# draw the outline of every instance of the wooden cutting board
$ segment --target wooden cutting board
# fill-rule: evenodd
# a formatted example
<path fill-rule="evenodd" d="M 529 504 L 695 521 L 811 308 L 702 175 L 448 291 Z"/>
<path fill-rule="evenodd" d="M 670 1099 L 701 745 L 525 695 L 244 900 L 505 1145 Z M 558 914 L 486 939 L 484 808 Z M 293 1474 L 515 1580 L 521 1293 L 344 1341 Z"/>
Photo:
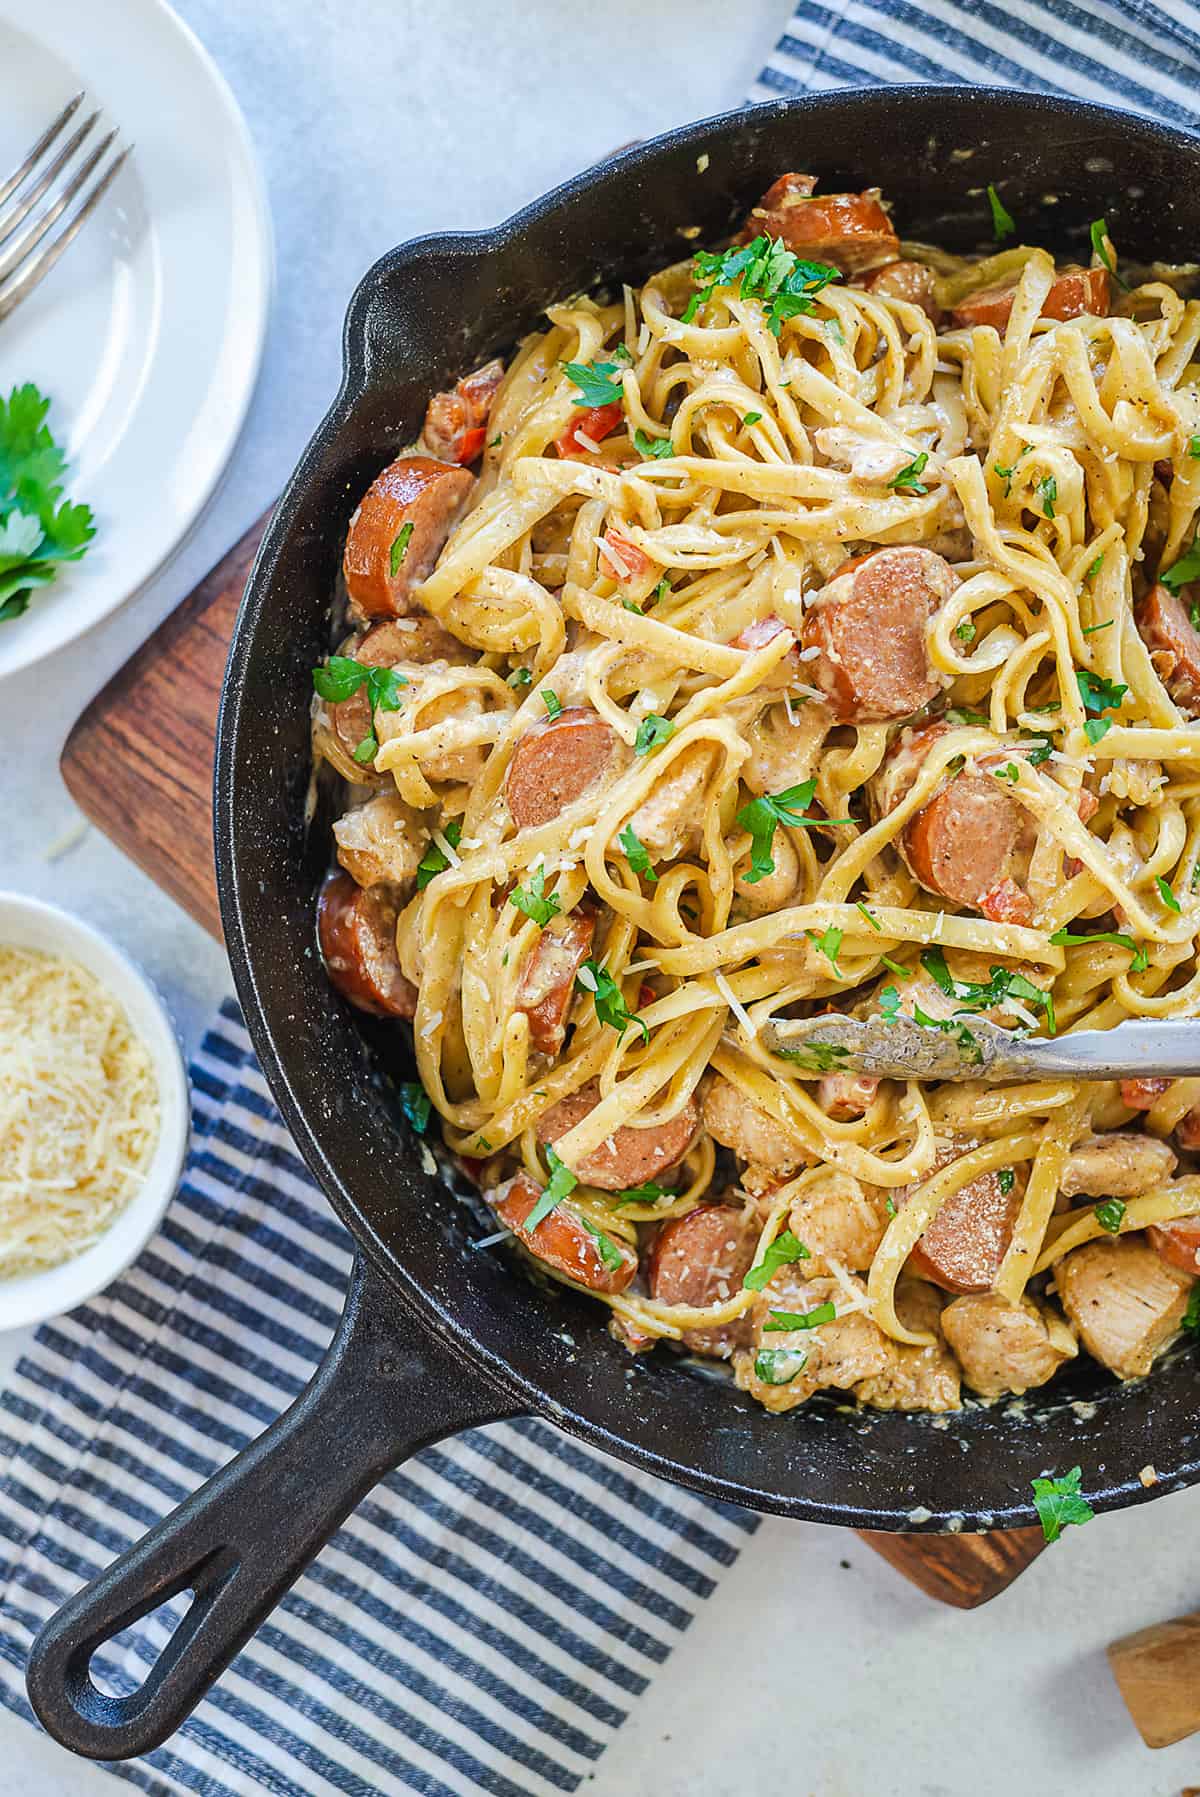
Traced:
<path fill-rule="evenodd" d="M 267 520 L 264 516 L 111 680 L 75 725 L 62 755 L 62 776 L 81 810 L 217 939 L 222 937 L 213 862 L 212 780 L 216 717 L 228 646 L 241 595 Z M 1040 1529 L 989 1534 L 944 1536 L 862 1533 L 861 1538 L 928 1595 L 960 1608 L 973 1608 L 1000 1593 L 1034 1560 L 1044 1545 Z"/>

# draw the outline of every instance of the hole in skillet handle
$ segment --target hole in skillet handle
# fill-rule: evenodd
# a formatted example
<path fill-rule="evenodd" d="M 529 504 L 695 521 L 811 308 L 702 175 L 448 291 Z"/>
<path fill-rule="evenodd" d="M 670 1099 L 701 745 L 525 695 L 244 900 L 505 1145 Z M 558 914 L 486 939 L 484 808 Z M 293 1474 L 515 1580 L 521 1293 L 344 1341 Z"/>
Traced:
<path fill-rule="evenodd" d="M 86 1757 L 109 1760 L 145 1755 L 174 1733 L 357 1503 L 384 1473 L 421 1448 L 468 1427 L 518 1414 L 521 1407 L 453 1355 L 403 1309 L 393 1289 L 360 1259 L 355 1264 L 342 1318 L 326 1356 L 297 1401 L 251 1444 L 55 1614 L 34 1640 L 25 1675 L 30 1702 L 41 1723 L 60 1744 Z M 140 1687 L 116 1697 L 100 1688 L 91 1673 L 92 1658 L 115 1636 L 184 1592 L 193 1598 Z"/>

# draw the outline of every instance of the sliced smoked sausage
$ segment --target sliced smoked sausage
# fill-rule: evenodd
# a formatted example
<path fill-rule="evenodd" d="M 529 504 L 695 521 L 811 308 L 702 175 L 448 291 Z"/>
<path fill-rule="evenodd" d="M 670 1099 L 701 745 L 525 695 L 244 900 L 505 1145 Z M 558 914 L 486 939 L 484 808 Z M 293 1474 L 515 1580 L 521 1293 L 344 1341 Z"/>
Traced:
<path fill-rule="evenodd" d="M 1194 1275 L 1200 1275 L 1200 1217 L 1188 1217 L 1164 1224 L 1150 1226 L 1147 1233 L 1152 1244 L 1162 1259 L 1170 1265 Z"/>
<path fill-rule="evenodd" d="M 589 707 L 571 707 L 530 727 L 517 742 L 506 774 L 505 787 L 509 808 L 518 829 L 537 827 L 556 818 L 565 807 L 581 797 L 624 760 L 623 745 L 609 724 Z"/>
<path fill-rule="evenodd" d="M 983 1173 L 947 1199 L 909 1256 L 908 1268 L 948 1291 L 958 1294 L 989 1292 L 1011 1240 L 1027 1182 L 1025 1168 L 1009 1169 L 1013 1176 L 1010 1184 L 996 1172 Z M 905 1201 L 905 1194 L 897 1194 L 898 1207 Z"/>
<path fill-rule="evenodd" d="M 1103 268 L 1067 267 L 1059 273 L 1041 309 L 1040 317 L 1062 321 L 1086 315 L 1107 316 L 1110 309 L 1109 275 Z M 953 325 L 960 327 L 991 326 L 1002 336 L 1006 331 L 1017 290 L 1016 283 L 1003 286 L 983 289 L 966 297 L 952 310 Z"/>
<path fill-rule="evenodd" d="M 353 612 L 362 620 L 403 616 L 409 611 L 412 589 L 430 573 L 455 521 L 475 483 L 470 471 L 423 455 L 398 458 L 375 479 L 350 520 L 343 561 L 347 590 Z"/>
<path fill-rule="evenodd" d="M 930 701 L 940 689 L 927 649 L 927 623 L 959 584 L 958 577 L 941 555 L 913 545 L 880 549 L 846 564 L 810 602 L 802 628 L 802 648 L 820 652 L 805 662 L 808 677 L 821 690 L 839 722 L 881 722 L 906 717 Z"/>
<path fill-rule="evenodd" d="M 648 1262 L 648 1278 L 651 1297 L 664 1304 L 703 1307 L 726 1301 L 741 1289 L 743 1279 L 752 1264 L 761 1226 L 752 1211 L 724 1203 L 703 1205 L 661 1225 Z M 726 1356 L 750 1337 L 749 1316 L 725 1325 L 686 1331 L 681 1338 L 684 1346 L 697 1353 Z"/>
<path fill-rule="evenodd" d="M 336 988 L 357 1007 L 373 1013 L 411 1019 L 416 1011 L 417 990 L 400 971 L 395 942 L 396 908 L 379 888 L 363 889 L 345 872 L 327 879 L 319 894 L 317 918 L 319 943 L 327 974 Z"/>
<path fill-rule="evenodd" d="M 394 668 L 404 664 L 426 664 L 436 661 L 465 662 L 471 659 L 471 652 L 435 618 L 420 613 L 413 617 L 382 622 L 351 639 L 339 652 L 363 665 Z M 330 722 L 343 748 L 352 757 L 371 729 L 370 702 L 366 691 L 361 686 L 350 698 L 327 706 Z"/>
<path fill-rule="evenodd" d="M 665 1123 L 643 1128 L 628 1125 L 620 1128 L 572 1168 L 579 1179 L 602 1190 L 629 1190 L 651 1181 L 683 1159 L 695 1136 L 699 1122 L 699 1108 L 693 1096 L 676 1116 Z M 599 1083 L 594 1079 L 550 1108 L 536 1123 L 537 1141 L 553 1144 L 591 1112 L 600 1099 Z"/>
<path fill-rule="evenodd" d="M 976 909 L 995 921 L 1031 923 L 1032 906 L 1022 888 L 1037 833 L 1027 811 L 1011 794 L 1006 783 L 989 770 L 1005 764 L 1012 756 L 1004 752 L 981 757 L 975 766 L 949 775 L 905 825 L 897 844 L 914 877 L 927 890 L 951 902 Z M 939 723 L 903 733 L 872 783 L 871 800 L 878 816 L 886 816 L 904 798 L 919 774 L 925 756 L 950 727 Z"/>
<path fill-rule="evenodd" d="M 580 908 L 566 915 L 553 918 L 542 930 L 523 969 L 517 989 L 516 1007 L 528 1016 L 531 1043 L 534 1049 L 552 1058 L 561 1050 L 578 970 L 591 951 L 597 919 L 593 910 Z"/>
<path fill-rule="evenodd" d="M 1158 674 L 1171 698 L 1190 719 L 1200 714 L 1200 634 L 1192 624 L 1190 600 L 1159 583 L 1153 587 L 1137 609 L 1136 624 Z"/>
<path fill-rule="evenodd" d="M 862 280 L 861 285 L 867 291 L 879 297 L 898 299 L 920 307 L 936 326 L 941 322 L 942 313 L 935 296 L 935 283 L 933 271 L 924 264 L 911 260 L 899 259 L 876 269 Z"/>
<path fill-rule="evenodd" d="M 1165 1077 L 1134 1077 L 1120 1080 L 1121 1102 L 1134 1111 L 1150 1111 L 1174 1081 Z"/>
<path fill-rule="evenodd" d="M 751 211 L 741 235 L 744 241 L 763 234 L 782 241 L 788 249 L 808 260 L 831 264 L 845 273 L 860 272 L 897 259 L 900 251 L 897 235 L 876 188 L 864 192 L 814 196 L 815 177 L 799 173 L 787 173 L 778 178 Z"/>
<path fill-rule="evenodd" d="M 477 459 L 485 445 L 487 425 L 493 401 L 504 374 L 504 364 L 499 358 L 459 380 L 453 389 L 437 393 L 429 400 L 421 440 L 432 455 L 442 461 L 465 465 Z"/>
<path fill-rule="evenodd" d="M 542 1188 L 523 1171 L 487 1197 L 499 1218 L 517 1235 L 533 1255 L 569 1278 L 595 1292 L 617 1293 L 629 1285 L 639 1265 L 635 1251 L 620 1237 L 606 1237 L 610 1260 L 614 1249 L 620 1258 L 620 1265 L 607 1265 L 602 1252 L 603 1245 L 572 1205 L 563 1200 L 530 1231 L 524 1223 L 542 1195 Z"/>

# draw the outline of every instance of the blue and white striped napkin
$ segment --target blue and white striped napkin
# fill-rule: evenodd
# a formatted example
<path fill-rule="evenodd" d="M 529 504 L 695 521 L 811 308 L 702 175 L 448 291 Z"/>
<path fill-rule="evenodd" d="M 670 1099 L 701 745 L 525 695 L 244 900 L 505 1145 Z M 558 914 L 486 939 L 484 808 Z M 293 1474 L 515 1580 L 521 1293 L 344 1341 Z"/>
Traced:
<path fill-rule="evenodd" d="M 110 1769 L 155 1796 L 391 1797 L 411 1790 L 432 1797 L 543 1797 L 576 1789 L 756 1523 L 751 1515 L 668 1487 L 531 1421 L 473 1431 L 425 1452 L 386 1479 L 355 1513 L 177 1736 L 152 1756 Z M 303 1388 L 335 1325 L 351 1258 L 349 1239 L 311 1182 L 275 1112 L 233 1005 L 226 1006 L 194 1063 L 195 1139 L 186 1179 L 161 1233 L 130 1274 L 100 1299 L 42 1330 L 0 1403 L 0 1700 L 27 1716 L 22 1671 L 30 1640 L 51 1611 L 263 1428 Z M 1177 0 L 881 0 L 801 0 L 751 98 L 895 80 L 981 81 L 1117 102 L 1187 126 L 1198 122 L 1200 8 Z M 95 1671 L 114 1693 L 135 1688 L 157 1656 L 174 1620 L 157 1612 L 110 1645 Z"/>
<path fill-rule="evenodd" d="M 277 1797 L 370 1797 L 413 1790 L 435 1797 L 544 1797 L 575 1789 L 757 1522 L 749 1513 L 692 1496 L 576 1444 L 542 1422 L 516 1421 L 475 1430 L 424 1452 L 387 1478 L 353 1515 L 179 1734 L 149 1758 L 111 1768 L 157 1797 L 270 1791 Z M 352 1257 L 348 1234 L 327 1209 L 277 1116 L 234 1005 L 228 1004 L 194 1062 L 195 1135 L 187 1175 L 161 1233 L 130 1274 L 94 1302 L 43 1329 L 0 1402 L 0 1699 L 27 1715 L 22 1671 L 31 1639 L 52 1611 L 259 1432 L 301 1390 L 335 1327 Z M 140 1685 L 178 1617 L 180 1604 L 128 1630 L 93 1663 L 101 1687 L 121 1694 Z"/>

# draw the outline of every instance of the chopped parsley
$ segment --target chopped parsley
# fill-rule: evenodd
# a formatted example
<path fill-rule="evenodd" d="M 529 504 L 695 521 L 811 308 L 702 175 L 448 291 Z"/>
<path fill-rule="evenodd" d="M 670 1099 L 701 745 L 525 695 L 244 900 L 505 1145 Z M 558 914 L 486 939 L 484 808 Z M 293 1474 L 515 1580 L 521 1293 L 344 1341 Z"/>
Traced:
<path fill-rule="evenodd" d="M 373 760 L 379 746 L 374 727 L 375 710 L 394 712 L 401 709 L 400 689 L 409 683 L 395 669 L 363 663 L 351 657 L 334 655 L 322 666 L 312 670 L 314 689 L 323 700 L 334 704 L 343 703 L 362 688 L 366 689 L 371 727 L 353 752 L 355 761 L 363 763 Z"/>
<path fill-rule="evenodd" d="M 1191 544 L 1179 560 L 1171 568 L 1161 572 L 1159 578 L 1162 584 L 1172 592 L 1178 592 L 1181 587 L 1200 578 L 1200 542 L 1195 535 Z"/>
<path fill-rule="evenodd" d="M 764 1333 L 814 1329 L 837 1318 L 836 1305 L 832 1301 L 821 1304 L 809 1312 L 801 1313 L 771 1310 L 770 1315 L 771 1320 L 764 1325 Z"/>
<path fill-rule="evenodd" d="M 619 833 L 618 840 L 631 869 L 651 882 L 656 882 L 659 877 L 653 867 L 647 850 L 634 831 L 632 825 L 628 825 Z"/>
<path fill-rule="evenodd" d="M 1082 633 L 1084 636 L 1098 633 L 1112 626 L 1114 620 L 1110 618 L 1101 623 L 1091 625 L 1083 628 Z"/>
<path fill-rule="evenodd" d="M 394 579 L 397 575 L 406 555 L 414 529 L 414 521 L 408 521 L 403 525 L 391 544 L 389 554 L 389 575 Z"/>
<path fill-rule="evenodd" d="M 900 470 L 887 484 L 890 489 L 907 492 L 920 496 L 928 493 L 928 487 L 919 479 L 929 459 L 928 451 L 921 451 L 916 458 Z"/>
<path fill-rule="evenodd" d="M 649 1042 L 649 1030 L 642 1018 L 628 1009 L 621 987 L 607 969 L 590 958 L 581 965 L 576 976 L 579 986 L 592 994 L 597 1018 L 601 1024 L 616 1029 L 621 1037 L 631 1025 L 641 1030 L 645 1041 Z"/>
<path fill-rule="evenodd" d="M 837 959 L 843 938 L 843 930 L 831 926 L 819 935 L 814 931 L 809 931 L 808 935 L 818 949 L 829 962 L 837 978 L 843 978 Z"/>
<path fill-rule="evenodd" d="M 997 1182 L 1001 1195 L 1008 1195 L 1013 1191 L 1015 1182 L 1015 1171 L 1011 1168 L 1003 1168 L 997 1172 Z"/>
<path fill-rule="evenodd" d="M 1177 914 L 1181 912 L 1180 904 L 1172 888 L 1166 879 L 1161 876 L 1156 876 L 1156 885 L 1161 899 L 1165 906 L 1171 911 Z"/>
<path fill-rule="evenodd" d="M 1042 502 L 1043 515 L 1049 520 L 1055 520 L 1055 512 L 1054 507 L 1058 497 L 1056 478 L 1052 476 L 1046 476 L 1038 482 L 1037 490 Z"/>
<path fill-rule="evenodd" d="M 541 694 L 548 716 L 552 721 L 562 714 L 563 707 L 556 693 L 550 689 L 542 689 Z"/>
<path fill-rule="evenodd" d="M 849 1050 L 843 1046 L 811 1039 L 803 1047 L 791 1048 L 781 1048 L 774 1051 L 778 1057 L 792 1062 L 808 1071 L 823 1073 L 835 1070 L 848 1056 Z"/>
<path fill-rule="evenodd" d="M 1092 672 L 1076 669 L 1075 677 L 1080 699 L 1086 711 L 1097 714 L 1107 709 L 1119 710 L 1128 690 L 1127 685 L 1110 681 Z"/>
<path fill-rule="evenodd" d="M 625 1189 L 617 1194 L 615 1201 L 618 1207 L 635 1204 L 652 1206 L 658 1204 L 665 1198 L 673 1199 L 677 1194 L 657 1182 L 651 1181 L 637 1187 Z"/>
<path fill-rule="evenodd" d="M 889 1218 L 894 1219 L 898 1213 L 896 1204 L 894 1198 L 889 1195 L 885 1202 L 885 1212 Z"/>
<path fill-rule="evenodd" d="M 954 726 L 988 728 L 990 724 L 989 718 L 986 714 L 959 707 L 950 707 L 945 714 L 945 720 Z"/>
<path fill-rule="evenodd" d="M 615 1242 L 585 1216 L 579 1217 L 585 1228 L 595 1241 L 601 1262 L 607 1271 L 619 1271 L 624 1264 L 624 1257 Z"/>
<path fill-rule="evenodd" d="M 884 1023 L 891 1025 L 896 1022 L 900 1014 L 900 996 L 897 988 L 889 984 L 880 991 L 879 998 L 880 1015 Z"/>
<path fill-rule="evenodd" d="M 671 720 L 658 714 L 649 713 L 639 723 L 635 740 L 635 754 L 639 756 L 647 755 L 665 744 L 675 732 L 675 725 Z"/>
<path fill-rule="evenodd" d="M 547 1145 L 545 1151 L 547 1164 L 550 1169 L 550 1178 L 521 1226 L 530 1232 L 534 1231 L 550 1212 L 575 1189 L 579 1182 L 577 1176 L 561 1160 L 552 1146 Z"/>
<path fill-rule="evenodd" d="M 1125 1203 L 1117 1199 L 1109 1199 L 1095 1207 L 1094 1214 L 1096 1221 L 1105 1232 L 1114 1235 L 1119 1234 L 1126 1211 Z"/>
<path fill-rule="evenodd" d="M 856 901 L 856 907 L 871 927 L 877 932 L 881 932 L 882 926 L 868 908 L 862 901 Z"/>
<path fill-rule="evenodd" d="M 556 894 L 545 895 L 545 867 L 539 865 L 533 872 L 527 886 L 515 885 L 509 895 L 509 902 L 516 908 L 542 928 L 555 916 L 561 914 L 561 904 Z"/>
<path fill-rule="evenodd" d="M 1076 933 L 1066 927 L 1050 935 L 1049 942 L 1056 946 L 1070 946 L 1108 943 L 1128 949 L 1133 957 L 1129 969 L 1131 973 L 1145 971 L 1148 966 L 1148 955 L 1144 945 L 1140 945 L 1128 934 L 1116 932 Z"/>
<path fill-rule="evenodd" d="M 913 977 L 913 970 L 904 966 L 888 956 L 881 956 L 882 964 L 898 977 L 906 980 Z"/>
<path fill-rule="evenodd" d="M 639 428 L 634 432 L 634 443 L 640 455 L 645 459 L 657 459 L 674 456 L 675 450 L 670 436 L 663 438 L 653 438 Z"/>
<path fill-rule="evenodd" d="M 1051 756 L 1054 746 L 1052 736 L 1022 730 L 1021 735 L 1030 745 L 1026 755 L 1026 760 L 1031 767 L 1036 767 L 1045 763 Z"/>
<path fill-rule="evenodd" d="M 424 1134 L 430 1118 L 432 1106 L 430 1099 L 420 1082 L 405 1082 L 400 1085 L 399 1090 L 402 1109 L 409 1122 L 418 1134 Z"/>
<path fill-rule="evenodd" d="M 742 420 L 743 427 L 748 428 L 761 421 L 763 415 L 758 412 L 751 412 L 746 414 Z"/>
<path fill-rule="evenodd" d="M 1095 1513 L 1081 1492 L 1081 1468 L 1077 1466 L 1061 1477 L 1035 1478 L 1032 1482 L 1035 1507 L 1042 1525 L 1045 1541 L 1050 1542 L 1057 1540 L 1066 1526 L 1082 1525 L 1093 1519 Z"/>
<path fill-rule="evenodd" d="M 761 1291 L 781 1267 L 798 1261 L 811 1259 L 810 1250 L 789 1230 L 784 1230 L 766 1249 L 762 1259 L 747 1272 L 743 1280 L 743 1288 L 754 1291 Z"/>
<path fill-rule="evenodd" d="M 994 184 L 989 183 L 987 187 L 987 195 L 991 212 L 994 238 L 998 243 L 1014 233 L 1016 228 L 1014 219 L 1002 202 Z"/>
<path fill-rule="evenodd" d="M 1107 718 L 1087 718 L 1084 724 L 1084 732 L 1088 742 L 1094 746 L 1108 733 L 1112 726 L 1112 720 Z"/>
<path fill-rule="evenodd" d="M 96 533 L 91 508 L 62 499 L 66 460 L 45 422 L 51 402 L 31 383 L 13 388 L 6 401 L 0 397 L 0 621 L 15 620 L 26 613 L 35 588 L 46 586 L 55 579 L 57 563 L 79 561 Z"/>
<path fill-rule="evenodd" d="M 1102 265 L 1123 290 L 1128 291 L 1128 284 L 1118 273 L 1106 240 L 1108 235 L 1106 220 L 1102 218 L 1091 222 L 1090 235 L 1093 251 Z"/>
<path fill-rule="evenodd" d="M 431 840 L 417 869 L 417 889 L 423 889 L 436 876 L 444 871 L 451 863 L 437 844 Z M 452 848 L 457 848 L 461 839 L 462 823 L 459 818 L 447 823 L 441 833 Z"/>
<path fill-rule="evenodd" d="M 770 300 L 766 326 L 778 338 L 784 320 L 812 311 L 814 298 L 830 283 L 841 280 L 841 271 L 829 265 L 802 260 L 780 242 L 761 234 L 748 244 L 722 252 L 699 252 L 694 259 L 694 279 L 698 287 L 681 316 L 681 323 L 691 323 L 700 309 L 719 287 L 732 286 L 736 280 L 740 297 Z"/>
<path fill-rule="evenodd" d="M 925 1013 L 919 1005 L 913 1004 L 913 1020 L 919 1025 L 951 1036 L 970 1063 L 981 1064 L 983 1057 L 977 1038 L 966 1025 L 957 1023 L 952 1019 L 937 1019 Z"/>
<path fill-rule="evenodd" d="M 671 591 L 671 583 L 669 575 L 663 575 L 655 589 L 653 597 L 653 603 L 659 604 Z"/>
<path fill-rule="evenodd" d="M 1048 1033 L 1056 1034 L 1056 1021 L 1052 994 L 1039 988 L 1020 973 L 1000 965 L 991 965 L 989 982 L 958 981 L 949 971 L 943 949 L 931 946 L 921 954 L 922 965 L 942 992 L 954 1001 L 959 1011 L 977 1011 L 1003 1006 L 1007 999 L 1016 999 L 1045 1015 Z"/>
<path fill-rule="evenodd" d="M 578 390 L 579 397 L 573 398 L 572 403 L 590 409 L 597 409 L 621 402 L 623 391 L 620 369 L 615 361 L 596 364 L 569 363 L 564 366 L 567 377 Z"/>
<path fill-rule="evenodd" d="M 998 768 L 992 770 L 993 777 L 1011 784 L 1018 783 L 1020 775 L 1020 770 L 1016 763 L 1010 762 Z"/>
<path fill-rule="evenodd" d="M 807 1352 L 802 1350 L 760 1349 L 756 1354 L 754 1364 L 755 1373 L 760 1382 L 769 1386 L 780 1386 L 789 1384 L 806 1368 L 808 1357 Z"/>
<path fill-rule="evenodd" d="M 1100 570 L 1105 560 L 1105 552 L 1101 552 L 1089 566 L 1084 574 L 1084 580 L 1090 582 Z"/>
<path fill-rule="evenodd" d="M 529 667 L 519 666 L 507 678 L 507 684 L 514 689 L 520 689 L 530 686 L 532 682 L 532 671 Z"/>
<path fill-rule="evenodd" d="M 1187 452 L 1190 458 L 1200 460 L 1200 435 L 1192 435 L 1189 439 Z"/>
<path fill-rule="evenodd" d="M 966 617 L 957 625 L 954 634 L 959 641 L 965 644 L 971 643 L 975 638 L 977 631 L 973 618 Z"/>
<path fill-rule="evenodd" d="M 815 777 L 779 793 L 759 795 L 738 812 L 736 821 L 750 834 L 752 846 L 750 871 L 743 877 L 746 883 L 757 883 L 774 871 L 772 848 L 775 832 L 780 823 L 793 827 L 811 827 L 815 825 L 851 823 L 851 819 L 810 818 L 804 814 L 812 802 L 816 785 Z"/>
<path fill-rule="evenodd" d="M 1193 1334 L 1200 1335 L 1200 1282 L 1193 1287 L 1190 1295 L 1187 1310 L 1183 1319 L 1182 1327 Z"/>

